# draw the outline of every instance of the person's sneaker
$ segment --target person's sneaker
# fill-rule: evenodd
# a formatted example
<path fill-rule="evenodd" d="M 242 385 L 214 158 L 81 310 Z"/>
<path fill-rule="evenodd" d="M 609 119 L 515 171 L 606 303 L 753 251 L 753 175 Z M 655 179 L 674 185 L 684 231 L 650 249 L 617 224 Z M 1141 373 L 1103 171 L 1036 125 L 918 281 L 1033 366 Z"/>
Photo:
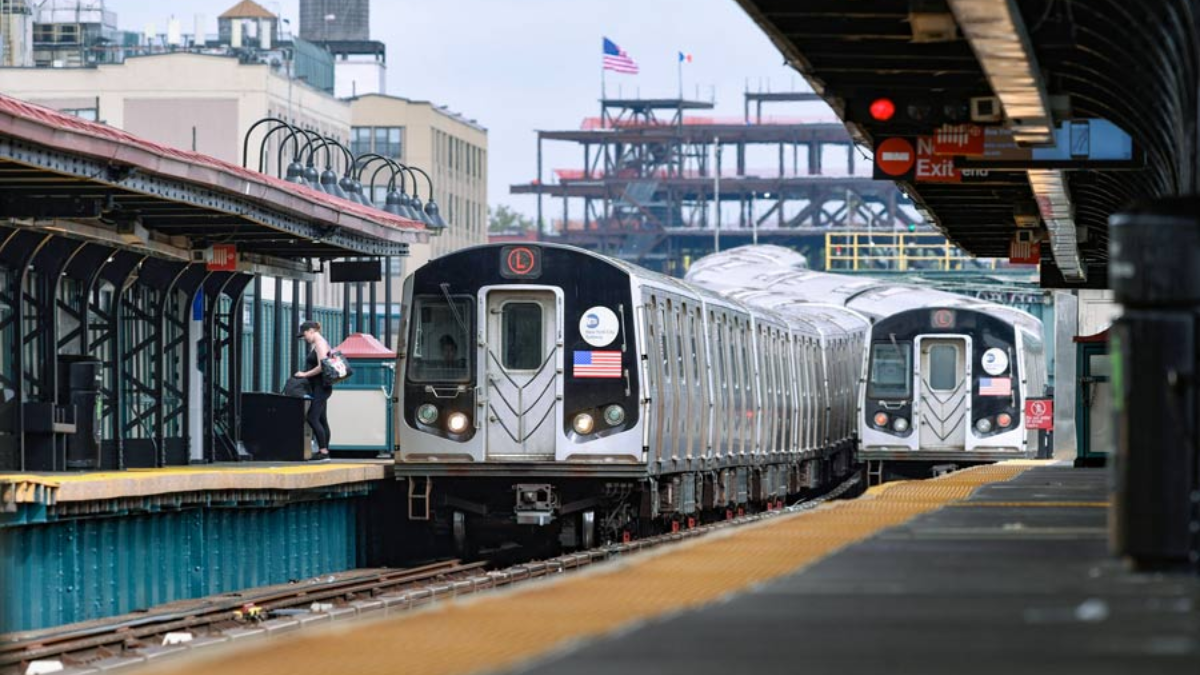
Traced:
<path fill-rule="evenodd" d="M 309 461 L 318 462 L 326 462 L 330 461 L 329 453 L 314 453 Z"/>

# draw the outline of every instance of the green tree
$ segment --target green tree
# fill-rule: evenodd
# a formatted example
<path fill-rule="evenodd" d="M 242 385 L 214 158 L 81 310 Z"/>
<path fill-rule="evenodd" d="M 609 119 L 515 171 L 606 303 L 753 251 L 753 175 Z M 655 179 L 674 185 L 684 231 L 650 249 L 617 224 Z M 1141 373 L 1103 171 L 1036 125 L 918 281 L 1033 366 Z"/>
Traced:
<path fill-rule="evenodd" d="M 504 232 L 526 232 L 534 227 L 532 219 L 517 212 L 507 205 L 500 205 L 494 208 L 489 208 L 489 232 L 497 233 Z"/>

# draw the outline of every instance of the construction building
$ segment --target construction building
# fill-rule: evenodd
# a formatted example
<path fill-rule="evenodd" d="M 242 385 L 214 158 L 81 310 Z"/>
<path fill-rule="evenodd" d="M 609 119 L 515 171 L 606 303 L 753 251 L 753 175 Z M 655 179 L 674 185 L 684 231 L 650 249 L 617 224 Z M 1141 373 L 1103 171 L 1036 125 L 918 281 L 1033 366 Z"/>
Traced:
<path fill-rule="evenodd" d="M 852 141 L 842 125 L 763 115 L 763 105 L 797 104 L 819 99 L 815 94 L 798 92 L 771 93 L 747 92 L 744 101 L 745 113 L 742 119 L 721 119 L 702 114 L 715 106 L 711 102 L 679 98 L 657 99 L 602 99 L 599 117 L 585 119 L 580 129 L 538 132 L 538 178 L 531 183 L 512 186 L 512 194 L 537 194 L 539 230 L 545 235 L 555 232 L 561 241 L 605 252 L 667 273 L 681 273 L 688 260 L 712 251 L 714 247 L 757 241 L 777 243 L 812 252 L 823 245 L 823 232 L 830 228 L 915 229 L 922 222 L 892 183 L 870 179 L 870 162 L 857 157 Z M 543 145 L 549 141 L 580 146 L 584 167 L 553 170 L 549 182 L 543 164 Z M 558 204 L 546 205 L 547 196 Z"/>

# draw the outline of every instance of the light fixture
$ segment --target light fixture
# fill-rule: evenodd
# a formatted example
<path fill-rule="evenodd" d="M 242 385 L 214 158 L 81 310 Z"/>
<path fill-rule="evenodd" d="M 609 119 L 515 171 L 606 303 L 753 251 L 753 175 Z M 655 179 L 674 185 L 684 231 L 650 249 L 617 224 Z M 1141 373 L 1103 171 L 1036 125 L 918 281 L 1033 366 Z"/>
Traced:
<path fill-rule="evenodd" d="M 422 424 L 429 425 L 435 424 L 439 416 L 437 408 L 432 404 L 427 403 L 421 405 L 417 411 L 417 418 Z"/>
<path fill-rule="evenodd" d="M 469 425 L 469 419 L 466 414 L 459 412 L 453 412 L 447 419 L 447 430 L 456 434 L 460 434 L 466 431 Z"/>
<path fill-rule="evenodd" d="M 896 108 L 894 102 L 888 98 L 879 98 L 872 102 L 869 108 L 869 112 L 874 120 L 884 122 L 891 120 L 895 114 Z"/>
<path fill-rule="evenodd" d="M 447 225 L 440 214 L 438 205 L 431 198 L 430 202 L 425 205 L 424 212 L 427 217 L 425 221 L 432 234 L 439 235 L 447 229 Z"/>
<path fill-rule="evenodd" d="M 610 426 L 617 426 L 621 424 L 625 421 L 626 415 L 624 408 L 616 404 L 607 406 L 604 410 L 604 418 L 606 423 Z"/>
<path fill-rule="evenodd" d="M 972 48 L 993 92 L 999 100 L 1018 144 L 1051 144 L 1055 139 L 1049 99 L 1027 30 L 1016 3 L 1011 0 L 947 0 L 959 28 Z"/>
<path fill-rule="evenodd" d="M 576 433 L 580 435 L 587 435 L 593 432 L 594 426 L 594 419 L 589 413 L 581 413 L 576 415 L 573 421 L 572 426 Z"/>

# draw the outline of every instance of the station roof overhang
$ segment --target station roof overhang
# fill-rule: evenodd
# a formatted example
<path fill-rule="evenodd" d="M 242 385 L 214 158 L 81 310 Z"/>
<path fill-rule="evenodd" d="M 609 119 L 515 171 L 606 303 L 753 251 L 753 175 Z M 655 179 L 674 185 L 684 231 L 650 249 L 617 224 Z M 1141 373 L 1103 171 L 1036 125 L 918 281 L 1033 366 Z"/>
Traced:
<path fill-rule="evenodd" d="M 10 226 L 38 230 L 111 244 L 114 248 L 139 250 L 153 256 L 193 261 L 214 243 L 235 244 L 240 259 L 258 263 L 245 269 L 307 269 L 298 262 L 352 256 L 405 256 L 411 244 L 427 241 L 428 234 L 423 224 L 200 154 L 157 144 L 116 129 L 0 95 L 0 221 Z"/>
<path fill-rule="evenodd" d="M 1025 146 L 1045 142 L 1044 129 L 1029 131 L 1038 124 L 1084 119 L 1106 119 L 1131 137 L 1137 160 L 1106 171 L 1063 164 L 1043 174 L 1025 170 L 994 170 L 958 183 L 898 180 L 899 185 L 936 226 L 965 250 L 977 256 L 1008 257 L 1017 226 L 1014 210 L 1033 209 L 1047 226 L 1065 214 L 1073 242 L 1043 241 L 1042 281 L 1045 286 L 1105 286 L 1108 260 L 1107 221 L 1110 214 L 1140 200 L 1188 191 L 1195 165 L 1187 139 L 1180 138 L 1179 129 L 1195 128 L 1194 76 L 1197 34 L 1187 0 L 1148 0 L 1134 4 L 1117 1 L 1058 3 L 1050 0 L 845 0 L 737 0 L 793 65 L 834 109 L 856 141 L 872 149 L 885 138 L 929 136 L 941 124 L 930 121 L 941 111 L 958 111 L 974 97 L 997 97 L 1008 115 L 1002 121 Z M 878 122 L 869 112 L 871 102 L 887 96 L 901 112 L 908 101 L 927 114 L 924 121 L 905 120 L 903 114 Z M 1079 273 L 1066 275 L 1059 256 L 1073 248 L 1077 256 Z"/>

